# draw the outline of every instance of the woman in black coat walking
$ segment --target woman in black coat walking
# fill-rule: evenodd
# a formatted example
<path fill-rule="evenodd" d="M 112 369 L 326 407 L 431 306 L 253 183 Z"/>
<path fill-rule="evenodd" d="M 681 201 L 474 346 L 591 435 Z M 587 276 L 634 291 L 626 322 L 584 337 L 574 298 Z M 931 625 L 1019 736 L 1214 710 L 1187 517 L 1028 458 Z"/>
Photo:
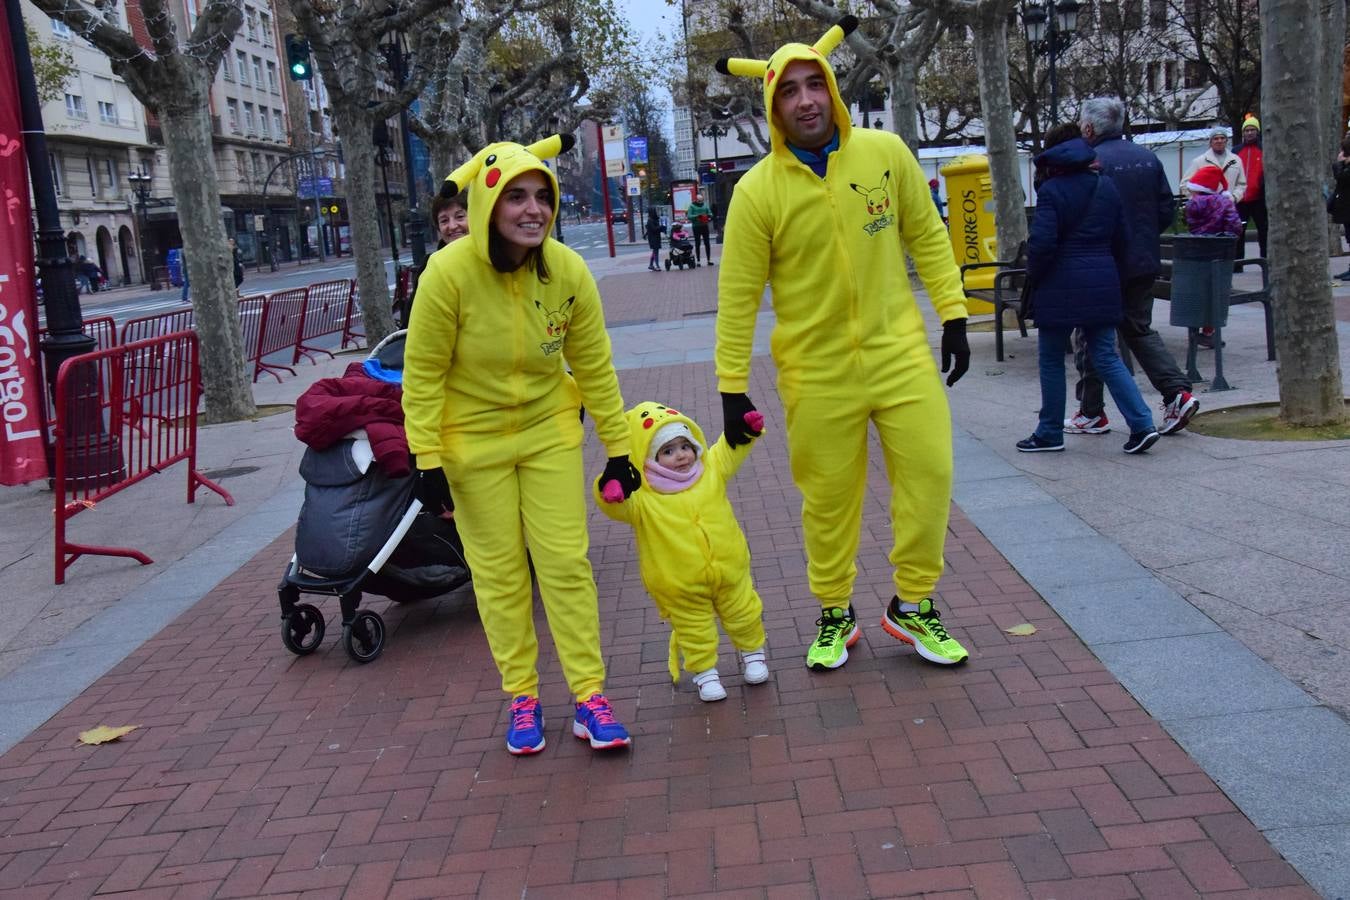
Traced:
<path fill-rule="evenodd" d="M 663 229 L 656 208 L 649 208 L 648 215 L 644 228 L 644 234 L 651 250 L 648 269 L 652 271 L 661 271 L 659 264 L 659 254 L 662 244 L 662 237 Z"/>

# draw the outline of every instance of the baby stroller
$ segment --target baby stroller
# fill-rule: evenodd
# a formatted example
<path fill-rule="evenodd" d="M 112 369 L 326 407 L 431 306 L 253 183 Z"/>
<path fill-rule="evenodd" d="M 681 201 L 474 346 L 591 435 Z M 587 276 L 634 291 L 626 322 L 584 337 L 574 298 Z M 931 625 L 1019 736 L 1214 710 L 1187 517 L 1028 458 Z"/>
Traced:
<path fill-rule="evenodd" d="M 670 237 L 670 244 L 668 256 L 664 263 L 665 268 L 668 272 L 673 265 L 681 269 L 687 266 L 692 269 L 696 266 L 695 252 L 691 236 L 683 230 L 672 230 Z"/>
<path fill-rule="evenodd" d="M 455 522 L 422 510 L 421 503 L 412 496 L 414 476 L 390 477 L 377 466 L 369 437 L 362 430 L 322 450 L 306 449 L 299 470 L 305 481 L 305 498 L 297 524 L 295 551 L 278 586 L 284 647 L 299 656 L 316 651 L 325 634 L 325 618 L 316 606 L 299 602 L 302 594 L 337 596 L 341 608 L 344 647 L 351 659 L 366 664 L 379 656 L 385 644 L 385 625 L 379 613 L 358 608 L 364 591 L 402 603 L 445 594 L 471 580 Z M 401 374 L 404 332 L 396 332 L 375 348 L 364 364 L 365 371 L 380 380 L 393 381 Z"/>

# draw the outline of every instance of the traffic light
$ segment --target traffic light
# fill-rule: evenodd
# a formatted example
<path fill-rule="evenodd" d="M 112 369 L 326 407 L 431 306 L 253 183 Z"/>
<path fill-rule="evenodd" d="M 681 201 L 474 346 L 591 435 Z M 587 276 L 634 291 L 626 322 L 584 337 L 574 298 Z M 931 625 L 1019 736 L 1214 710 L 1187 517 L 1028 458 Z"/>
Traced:
<path fill-rule="evenodd" d="M 289 76 L 293 81 L 311 80 L 313 73 L 310 58 L 310 45 L 307 39 L 295 34 L 286 34 L 285 41 Z"/>

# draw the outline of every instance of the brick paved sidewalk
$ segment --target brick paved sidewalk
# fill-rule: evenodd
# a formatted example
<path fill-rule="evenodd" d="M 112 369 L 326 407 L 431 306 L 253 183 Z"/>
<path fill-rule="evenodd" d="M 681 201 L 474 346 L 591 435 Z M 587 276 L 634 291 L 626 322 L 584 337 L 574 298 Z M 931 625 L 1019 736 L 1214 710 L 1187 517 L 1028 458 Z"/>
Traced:
<path fill-rule="evenodd" d="M 673 691 L 665 673 L 666 632 L 644 595 L 627 530 L 593 513 L 591 529 L 612 700 L 636 736 L 632 752 L 598 755 L 566 735 L 570 705 L 547 637 L 541 661 L 550 746 L 538 757 L 514 759 L 503 750 L 504 700 L 468 592 L 404 608 L 373 598 L 392 630 L 384 656 L 367 667 L 350 663 L 336 638 L 336 603 L 320 601 L 332 624 L 322 650 L 301 660 L 280 646 L 275 584 L 290 553 L 289 534 L 276 541 L 0 760 L 0 893 L 9 898 L 129 893 L 151 897 L 302 895 L 309 897 L 587 896 L 893 897 L 1315 897 L 1311 890 L 962 515 L 954 510 L 940 592 L 947 623 L 975 655 L 955 670 L 928 666 L 875 625 L 889 588 L 881 470 L 870 473 L 857 597 L 864 633 L 845 670 L 808 673 L 801 659 L 818 610 L 808 592 L 770 365 L 758 361 L 751 393 L 764 404 L 771 431 L 735 481 L 735 501 L 752 544 L 756 582 L 766 601 L 772 681 L 756 688 L 727 677 L 728 701 L 703 705 L 685 684 Z M 715 432 L 711 367 L 694 365 L 623 372 L 625 397 L 677 402 Z M 76 732 L 100 724 L 141 726 L 119 743 L 78 746 Z M 1039 629 L 1032 637 L 1011 637 L 1002 630 L 1026 621 Z"/>

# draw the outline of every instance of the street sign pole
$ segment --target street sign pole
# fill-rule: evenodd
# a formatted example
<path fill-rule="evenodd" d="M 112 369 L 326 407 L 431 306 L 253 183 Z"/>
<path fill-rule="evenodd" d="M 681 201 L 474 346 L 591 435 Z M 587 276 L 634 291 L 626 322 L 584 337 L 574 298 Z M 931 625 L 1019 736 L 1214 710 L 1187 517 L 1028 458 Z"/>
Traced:
<path fill-rule="evenodd" d="M 598 144 L 598 161 L 600 169 L 601 178 L 603 213 L 606 229 L 610 258 L 616 257 L 610 202 L 603 127 L 598 121 L 596 124 Z"/>

